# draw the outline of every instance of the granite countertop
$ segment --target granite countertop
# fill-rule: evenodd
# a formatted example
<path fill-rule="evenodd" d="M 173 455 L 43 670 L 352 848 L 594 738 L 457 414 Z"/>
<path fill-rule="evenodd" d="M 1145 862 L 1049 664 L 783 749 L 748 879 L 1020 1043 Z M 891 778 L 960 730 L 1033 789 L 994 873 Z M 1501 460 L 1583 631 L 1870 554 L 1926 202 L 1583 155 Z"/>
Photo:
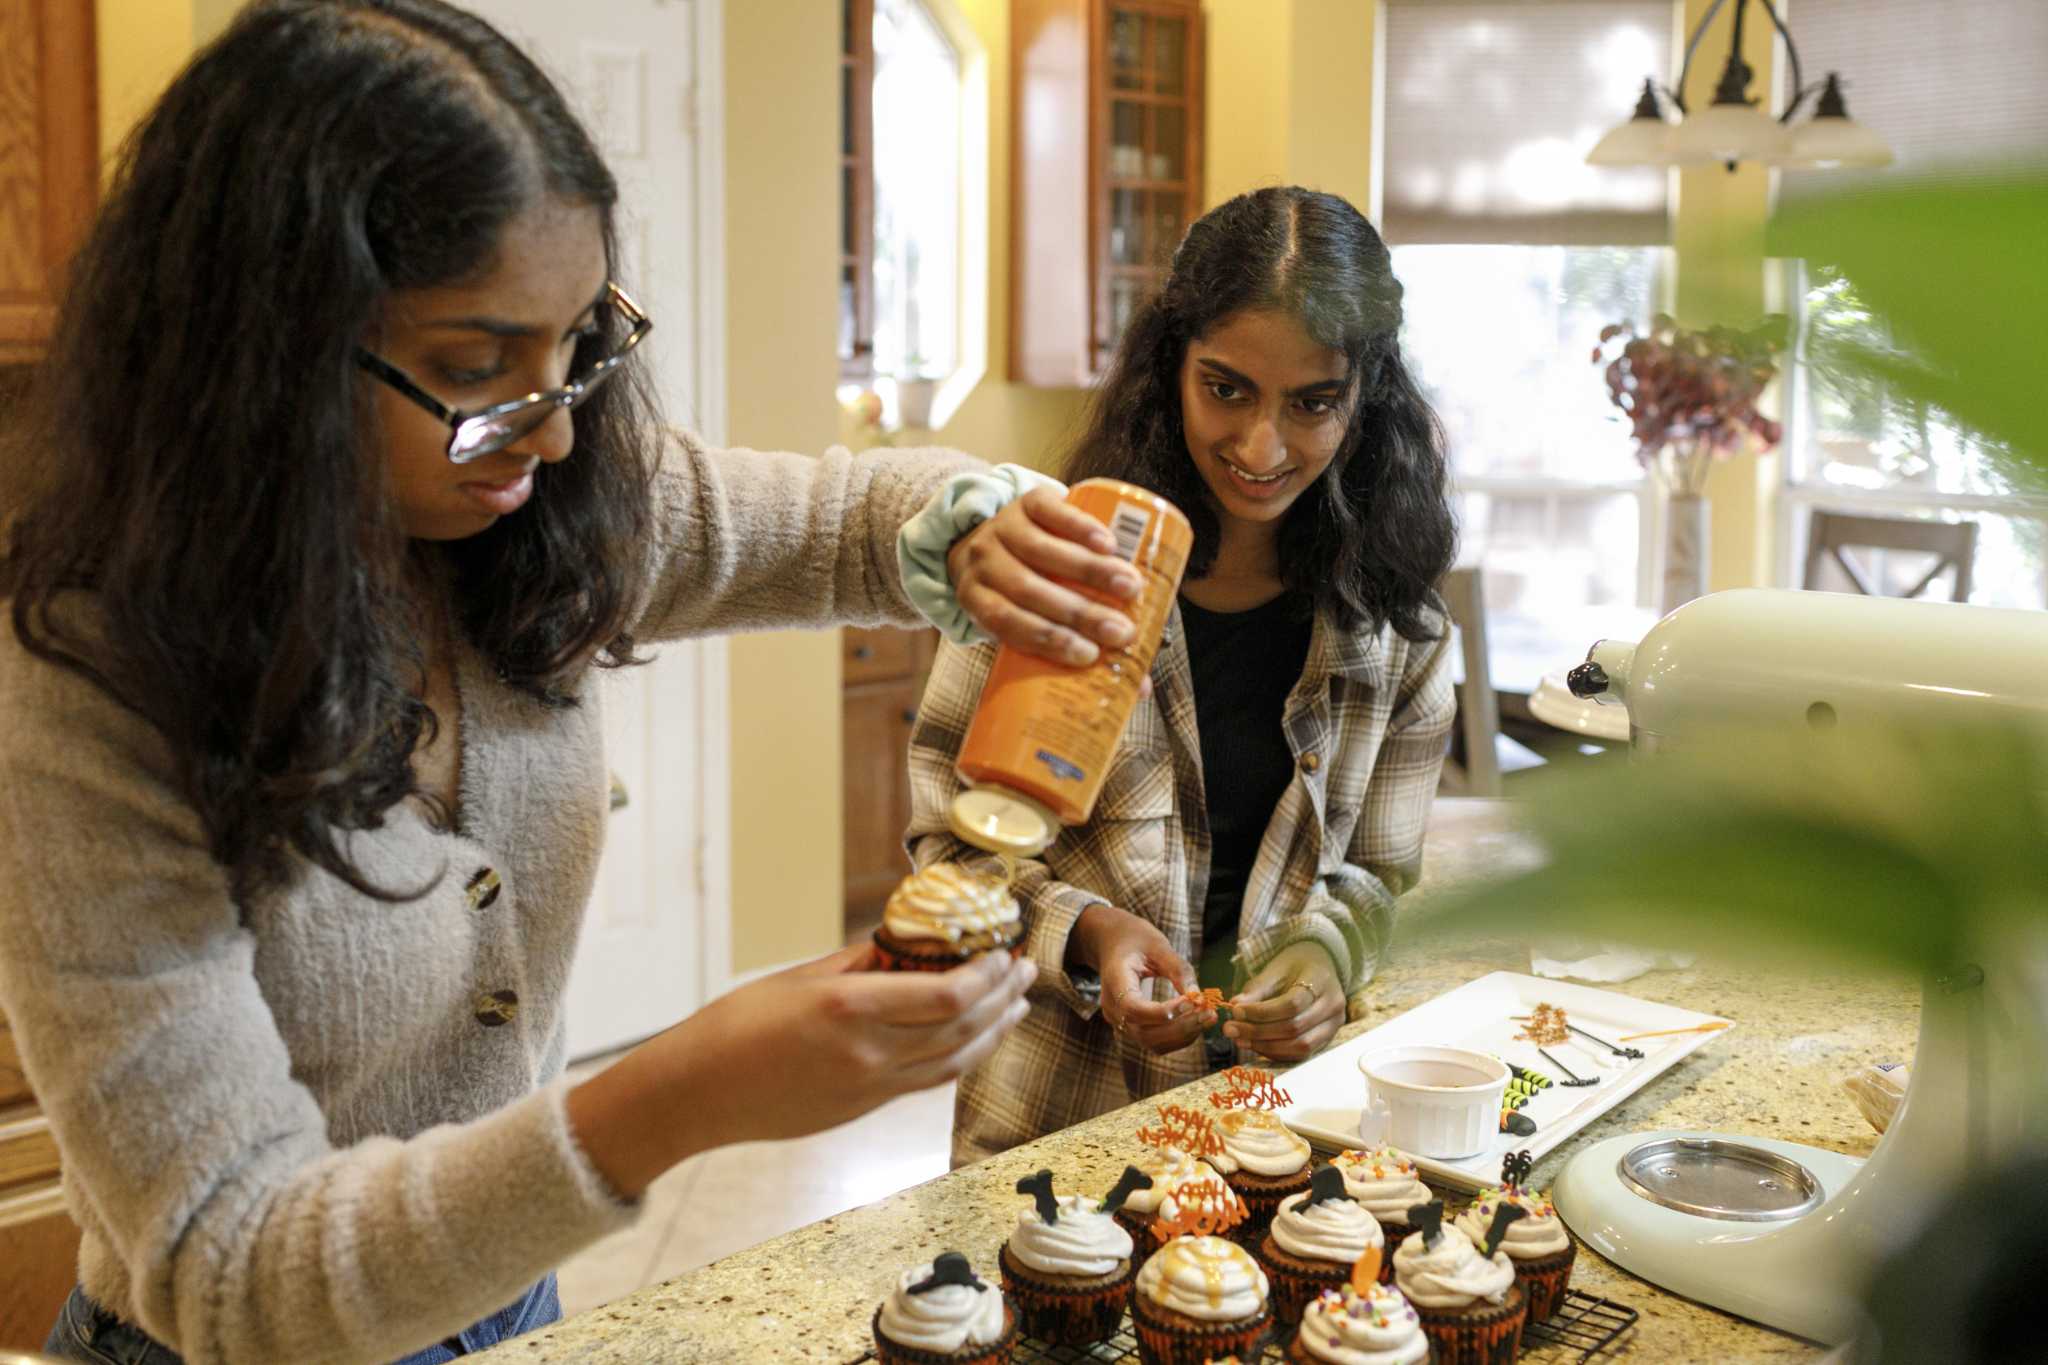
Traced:
<path fill-rule="evenodd" d="M 1047 1166 L 1063 1188 L 1109 1188 L 1136 1151 L 1131 1134 L 1171 1092 L 800 1229 L 494 1350 L 510 1365 L 523 1361 L 858 1361 L 870 1348 L 870 1316 L 903 1269 L 947 1248 L 961 1250 L 989 1274 L 1018 1207 L 1017 1180 Z M 1537 1164 L 1531 1183 L 1543 1187 L 1585 1145 L 1618 1133 L 1668 1128 L 1708 1128 L 1780 1137 L 1860 1156 L 1874 1149 L 1877 1137 L 1840 1087 L 1840 1078 L 1866 1063 L 1911 1059 L 1918 1025 L 1919 993 L 1908 981 L 1813 973 L 1794 975 L 1703 965 L 1652 972 L 1615 987 L 1629 995 L 1729 1017 L 1738 1027 L 1709 1041 Z M 1635 1307 L 1641 1316 L 1631 1340 L 1611 1357 L 1669 1364 L 1808 1360 L 1820 1354 L 1813 1345 L 1658 1290 L 1581 1246 L 1572 1287 Z M 1340 1042 L 1492 970 L 1528 971 L 1527 947 L 1515 942 L 1466 944 L 1451 953 L 1404 948 L 1399 936 L 1371 991 L 1372 1011 L 1339 1034 Z M 1404 914 L 1425 913 L 1431 894 L 1513 864 L 1524 850 L 1507 829 L 1511 807 L 1491 801 L 1439 801 L 1430 836 L 1424 882 L 1404 905 Z M 1576 1359 L 1576 1351 L 1524 1352 L 1533 1361 Z"/>

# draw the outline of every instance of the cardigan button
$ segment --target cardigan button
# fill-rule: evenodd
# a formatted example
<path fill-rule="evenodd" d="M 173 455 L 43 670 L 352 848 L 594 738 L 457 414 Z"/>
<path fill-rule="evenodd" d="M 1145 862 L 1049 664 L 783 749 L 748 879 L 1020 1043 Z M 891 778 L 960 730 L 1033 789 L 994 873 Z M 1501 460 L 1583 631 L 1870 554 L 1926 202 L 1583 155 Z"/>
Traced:
<path fill-rule="evenodd" d="M 1301 769 L 1304 773 L 1313 774 L 1319 769 L 1320 763 L 1319 755 L 1313 750 L 1302 755 L 1299 761 Z"/>
<path fill-rule="evenodd" d="M 518 1016 L 519 1002 L 516 992 L 508 990 L 501 990 L 478 995 L 475 1006 L 475 1019 L 486 1028 L 495 1028 L 511 1022 Z"/>
<path fill-rule="evenodd" d="M 500 876 L 493 868 L 485 867 L 476 871 L 464 886 L 468 907 L 473 910 L 489 909 L 499 898 L 502 885 Z"/>

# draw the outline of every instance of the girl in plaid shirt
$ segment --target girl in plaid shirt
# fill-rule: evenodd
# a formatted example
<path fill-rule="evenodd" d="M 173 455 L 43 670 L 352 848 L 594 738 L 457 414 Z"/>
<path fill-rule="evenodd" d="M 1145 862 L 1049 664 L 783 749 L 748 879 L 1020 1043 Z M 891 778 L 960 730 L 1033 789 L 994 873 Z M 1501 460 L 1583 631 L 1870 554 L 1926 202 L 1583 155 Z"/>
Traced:
<path fill-rule="evenodd" d="M 1385 950 L 1394 898 L 1412 884 L 1453 711 L 1447 622 L 1433 588 L 1455 555 L 1442 429 L 1398 353 L 1402 293 L 1380 236 L 1348 202 L 1292 186 L 1239 196 L 1195 222 L 1178 250 L 1168 282 L 1132 321 L 1063 474 L 1068 481 L 1106 475 L 1153 489 L 1187 512 L 1197 536 L 1178 605 L 1091 819 L 1022 867 L 1017 886 L 1039 975 L 1027 1020 L 959 1084 L 952 1157 L 960 1165 L 1166 1089 L 1233 1061 L 1240 1045 L 1274 1061 L 1298 1061 L 1331 1040 Z M 999 583 L 1006 546 L 1026 554 L 1039 510 L 1059 504 L 1054 482 L 1010 467 L 956 480 L 903 535 L 908 579 L 959 584 L 963 606 L 977 583 Z M 945 813 L 962 785 L 953 766 L 994 655 L 957 613 L 938 612 L 946 632 L 910 747 L 914 810 L 906 840 L 915 864 L 991 861 L 950 834 Z M 1082 618 L 1086 598 L 1054 589 L 1029 604 L 1052 629 Z M 1229 1022 L 1177 998 L 1200 983 L 1234 995 Z M 963 531 L 1020 492 L 1026 511 L 970 538 Z"/>

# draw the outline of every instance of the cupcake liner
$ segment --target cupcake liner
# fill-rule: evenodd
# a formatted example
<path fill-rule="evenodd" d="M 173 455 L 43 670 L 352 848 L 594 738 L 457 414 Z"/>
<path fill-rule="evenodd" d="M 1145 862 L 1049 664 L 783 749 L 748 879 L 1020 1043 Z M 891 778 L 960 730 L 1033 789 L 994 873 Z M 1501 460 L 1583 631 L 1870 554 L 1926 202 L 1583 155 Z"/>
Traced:
<path fill-rule="evenodd" d="M 1017 1315 L 1011 1307 L 1005 1304 L 1005 1334 L 995 1343 L 974 1347 L 965 1346 L 953 1352 L 935 1352 L 897 1343 L 885 1336 L 881 1327 L 881 1306 L 875 1310 L 871 1328 L 877 1365 L 1010 1365 L 1019 1333 Z"/>
<path fill-rule="evenodd" d="M 1566 1248 L 1547 1256 L 1525 1260 L 1510 1258 L 1520 1286 L 1528 1299 L 1528 1322 L 1537 1323 L 1548 1321 L 1563 1302 L 1576 1256 L 1576 1243 L 1568 1238 Z"/>
<path fill-rule="evenodd" d="M 1134 1292 L 1131 1299 L 1132 1327 L 1139 1346 L 1139 1360 L 1146 1365 L 1205 1365 L 1208 1361 L 1234 1355 L 1242 1359 L 1253 1359 L 1272 1322 L 1270 1310 L 1263 1307 L 1255 1317 L 1234 1322 L 1208 1323 L 1166 1310 L 1154 1310 L 1143 1297 Z"/>
<path fill-rule="evenodd" d="M 1527 1316 L 1527 1300 L 1519 1284 L 1511 1284 L 1500 1305 L 1490 1304 L 1482 1300 L 1461 1309 L 1432 1309 L 1413 1303 L 1423 1329 L 1436 1349 L 1438 1365 L 1509 1365 L 1517 1359 L 1522 1332 Z"/>
<path fill-rule="evenodd" d="M 1271 1308 L 1275 1318 L 1289 1329 L 1298 1326 L 1305 1309 L 1324 1289 L 1339 1289 L 1349 1281 L 1350 1265 L 1331 1262 L 1315 1262 L 1293 1256 L 1278 1245 L 1269 1232 L 1254 1250 L 1254 1256 L 1266 1272 L 1270 1287 Z"/>
<path fill-rule="evenodd" d="M 1136 1258 L 1127 1259 L 1120 1274 L 1095 1277 L 1070 1285 L 1057 1283 L 1050 1277 L 1042 1277 L 1014 1257 L 1006 1244 L 998 1253 L 1002 1286 L 1017 1317 L 1022 1334 L 1045 1342 L 1078 1347 L 1105 1341 L 1117 1331 L 1130 1296 L 1130 1286 L 1135 1274 Z"/>
<path fill-rule="evenodd" d="M 873 930 L 872 941 L 877 954 L 876 970 L 943 972 L 962 965 L 985 951 L 1008 950 L 1014 957 L 1022 953 L 1022 942 L 994 945 L 987 949 L 963 948 L 957 945 L 928 940 L 929 948 L 887 938 L 885 928 Z"/>
<path fill-rule="evenodd" d="M 1391 1286 L 1394 1282 L 1394 1256 L 1400 1245 L 1418 1230 L 1406 1225 L 1382 1223 L 1385 1244 L 1377 1283 Z"/>

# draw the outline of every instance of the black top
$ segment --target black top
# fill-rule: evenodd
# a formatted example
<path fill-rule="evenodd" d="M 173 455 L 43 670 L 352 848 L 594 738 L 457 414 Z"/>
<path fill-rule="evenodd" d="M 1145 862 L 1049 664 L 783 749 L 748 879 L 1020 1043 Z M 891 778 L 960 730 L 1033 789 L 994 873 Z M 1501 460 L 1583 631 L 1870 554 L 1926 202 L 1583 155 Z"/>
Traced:
<path fill-rule="evenodd" d="M 1200 984 L 1228 989 L 1241 907 L 1263 834 L 1296 769 L 1282 725 L 1285 704 L 1305 666 L 1313 622 L 1310 604 L 1297 592 L 1284 592 L 1270 602 L 1247 611 L 1223 613 L 1207 611 L 1182 597 L 1180 605 L 1193 681 L 1212 854 L 1203 918 L 1203 951 L 1197 967 Z"/>

